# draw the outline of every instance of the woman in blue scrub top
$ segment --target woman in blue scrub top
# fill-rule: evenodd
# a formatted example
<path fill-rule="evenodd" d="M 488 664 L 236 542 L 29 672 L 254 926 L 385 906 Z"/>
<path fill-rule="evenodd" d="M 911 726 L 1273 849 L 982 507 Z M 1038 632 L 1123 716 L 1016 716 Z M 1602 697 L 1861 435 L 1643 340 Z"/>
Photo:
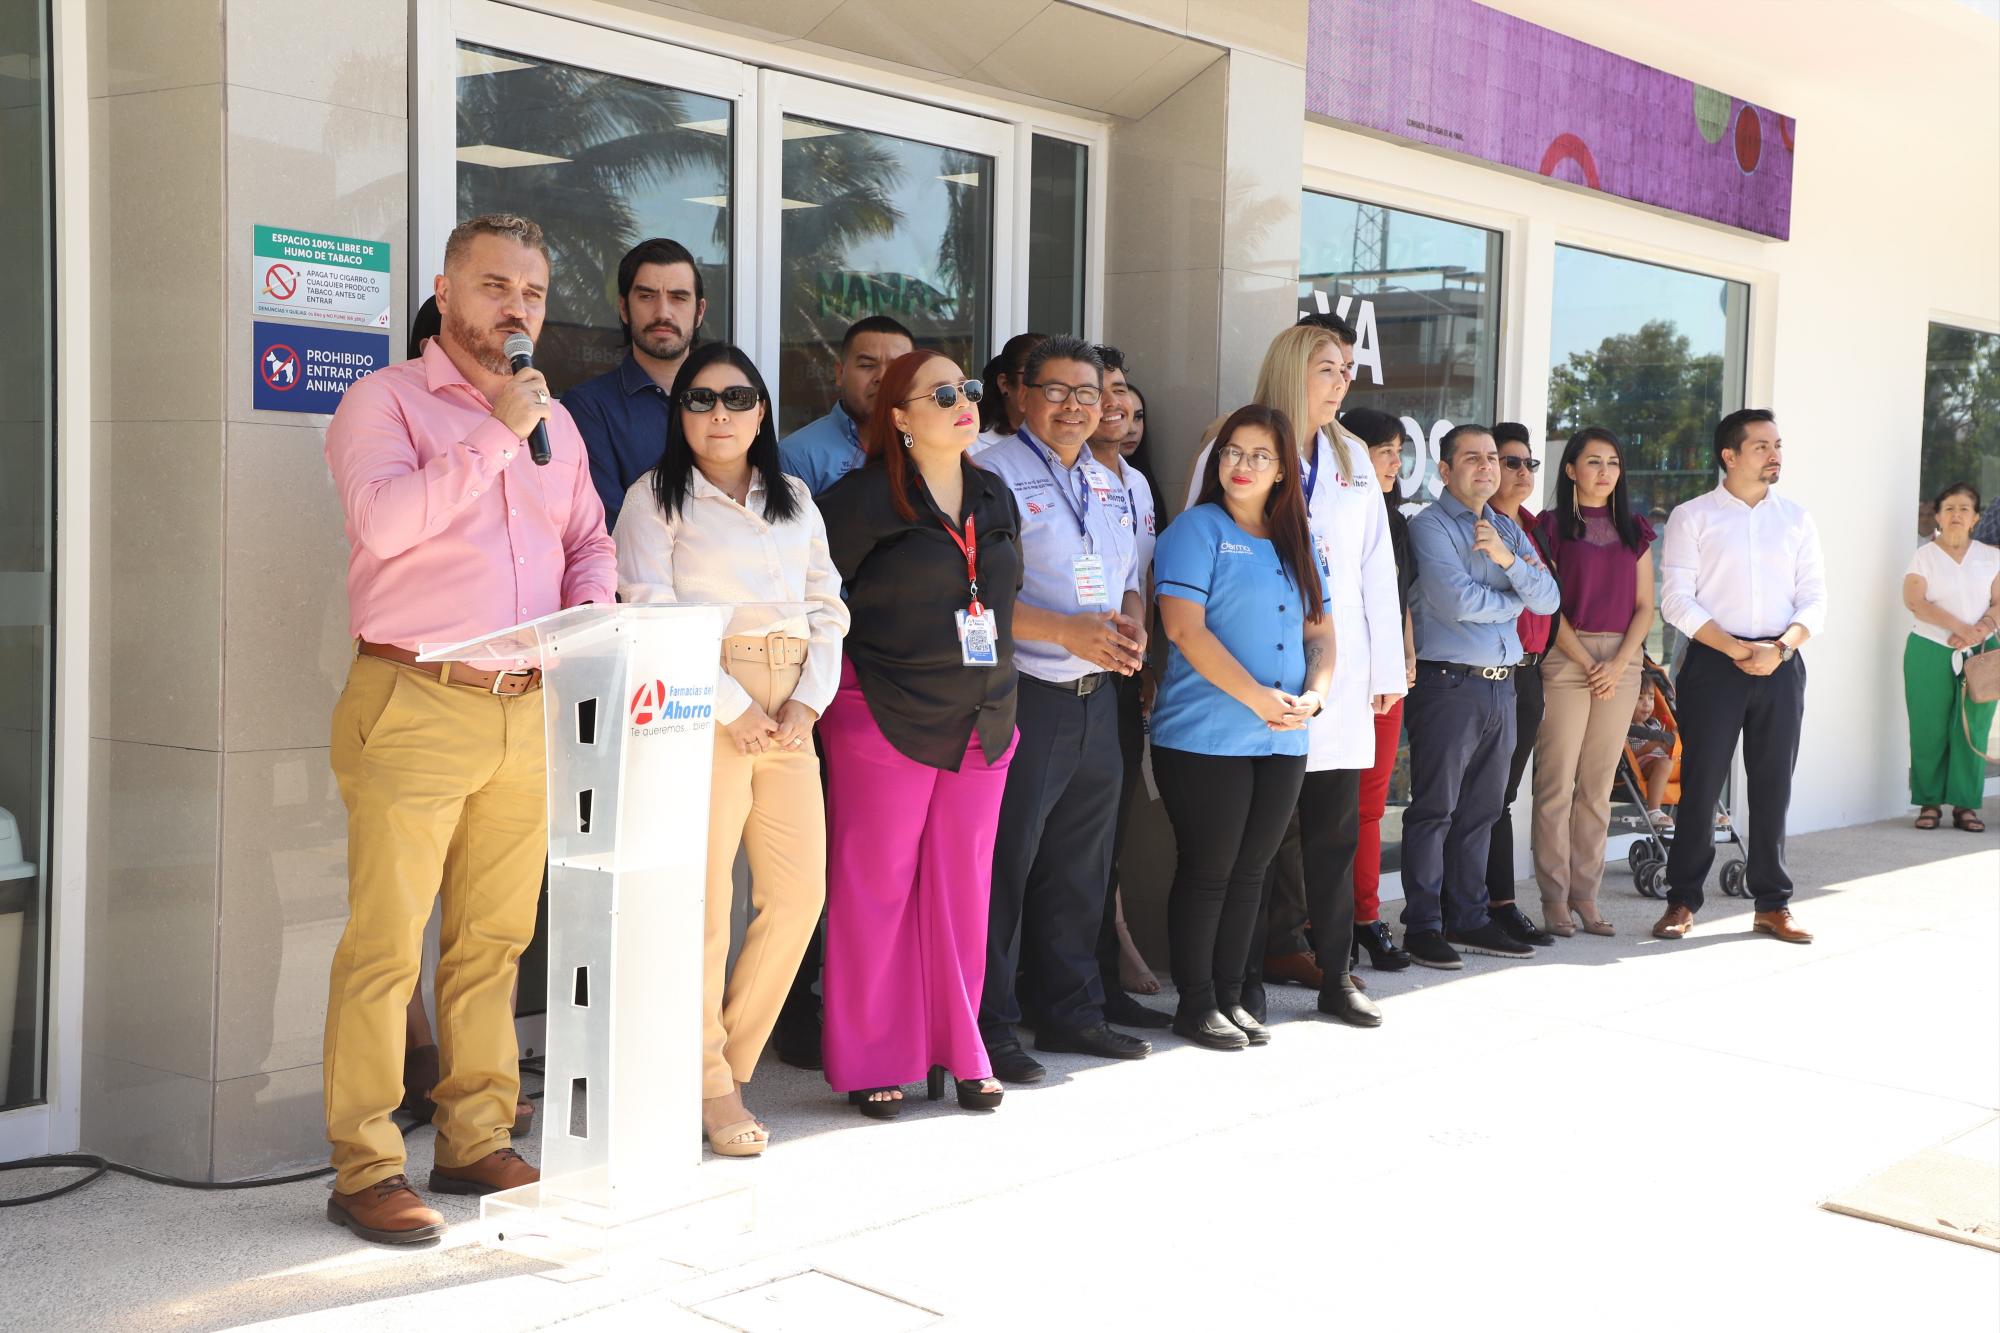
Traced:
<path fill-rule="evenodd" d="M 1305 496 L 1294 465 L 1299 453 L 1286 415 L 1260 405 L 1241 407 L 1224 422 L 1206 462 L 1197 501 L 1159 537 L 1154 566 L 1156 594 L 1169 646 L 1167 667 L 1151 717 L 1154 776 L 1177 837 L 1178 861 L 1169 899 L 1170 969 L 1180 997 L 1172 1031 L 1209 1049 L 1239 1049 L 1269 1041 L 1269 1031 L 1240 1006 L 1242 982 L 1267 868 L 1279 846 L 1305 776 L 1309 719 L 1319 712 L 1334 669 L 1334 634 L 1324 582 L 1309 532 Z"/>

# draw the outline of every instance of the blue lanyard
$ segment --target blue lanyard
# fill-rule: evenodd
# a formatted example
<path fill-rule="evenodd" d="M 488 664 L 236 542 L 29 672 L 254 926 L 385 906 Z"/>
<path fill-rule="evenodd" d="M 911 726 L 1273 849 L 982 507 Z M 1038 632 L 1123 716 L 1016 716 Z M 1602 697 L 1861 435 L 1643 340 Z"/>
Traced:
<path fill-rule="evenodd" d="M 1309 505 L 1313 497 L 1316 486 L 1317 475 L 1319 468 L 1317 441 L 1315 441 L 1312 461 L 1304 485 L 1304 492 L 1306 500 Z"/>
<path fill-rule="evenodd" d="M 1047 471 L 1058 492 L 1062 494 L 1065 505 L 1077 522 L 1087 555 L 1093 552 L 1093 544 L 1087 525 L 1087 515 L 1090 502 L 1088 480 L 1085 476 L 1085 493 L 1080 503 L 1074 498 L 1068 484 L 1057 473 L 1050 458 L 1050 451 L 1039 441 L 1023 430 L 1022 437 L 1029 443 Z M 1075 471 L 1086 466 L 1085 461 L 1079 456 Z"/>

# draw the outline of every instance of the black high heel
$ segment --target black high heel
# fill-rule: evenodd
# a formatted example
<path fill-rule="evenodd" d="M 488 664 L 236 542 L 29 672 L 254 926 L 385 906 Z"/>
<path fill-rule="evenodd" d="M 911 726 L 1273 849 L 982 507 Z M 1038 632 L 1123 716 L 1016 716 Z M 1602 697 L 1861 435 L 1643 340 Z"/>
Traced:
<path fill-rule="evenodd" d="M 898 1087 L 883 1087 L 850 1091 L 847 1095 L 850 1104 L 856 1106 L 864 1116 L 880 1120 L 892 1119 L 900 1115 L 903 1105 L 902 1097 L 877 1099 L 873 1094 L 900 1091 Z"/>
<path fill-rule="evenodd" d="M 1377 921 L 1356 926 L 1354 933 L 1354 950 L 1357 956 L 1360 951 L 1366 951 L 1373 969 L 1383 971 L 1398 971 L 1408 968 L 1412 963 L 1411 955 L 1397 945 L 1384 923 Z"/>
<path fill-rule="evenodd" d="M 957 1100 L 962 1110 L 996 1110 L 1005 1095 L 1003 1090 L 986 1091 L 981 1086 L 982 1080 L 954 1080 Z M 930 1100 L 942 1100 L 946 1080 L 952 1076 L 944 1066 L 932 1066 L 927 1077 L 927 1091 Z"/>

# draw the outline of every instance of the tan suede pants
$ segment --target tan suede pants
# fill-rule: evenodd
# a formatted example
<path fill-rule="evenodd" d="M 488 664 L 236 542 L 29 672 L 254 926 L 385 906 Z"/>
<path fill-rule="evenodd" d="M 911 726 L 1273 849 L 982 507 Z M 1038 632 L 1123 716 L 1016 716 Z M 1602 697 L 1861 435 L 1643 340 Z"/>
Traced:
<path fill-rule="evenodd" d="M 816 747 L 812 738 L 796 749 L 778 747 L 747 755 L 739 753 L 726 727 L 716 724 L 707 859 L 704 988 L 703 1097 L 724 1096 L 750 1080 L 820 916 L 825 897 L 826 869 L 825 815 Z M 798 683 L 800 667 L 730 660 L 723 666 L 773 720 Z M 733 899 L 733 866 L 739 845 L 747 849 L 754 912 L 733 971 L 727 969 Z"/>
<path fill-rule="evenodd" d="M 1533 869 L 1546 910 L 1595 903 L 1602 878 L 1613 784 L 1640 686 L 1641 668 L 1636 658 L 1608 698 L 1595 699 L 1589 691 L 1585 669 L 1557 649 L 1543 660 L 1544 710 L 1534 751 L 1532 839 Z M 1590 633 L 1577 636 L 1592 656 L 1601 660 L 1616 651 L 1623 635 Z"/>

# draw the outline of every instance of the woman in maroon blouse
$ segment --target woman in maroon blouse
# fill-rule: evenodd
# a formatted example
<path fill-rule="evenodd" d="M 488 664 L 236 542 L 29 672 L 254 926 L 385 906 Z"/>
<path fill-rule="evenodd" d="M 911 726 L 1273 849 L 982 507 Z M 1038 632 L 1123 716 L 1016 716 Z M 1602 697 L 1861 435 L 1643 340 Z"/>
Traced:
<path fill-rule="evenodd" d="M 1654 615 L 1653 529 L 1631 510 L 1618 439 L 1610 431 L 1590 426 L 1571 436 L 1563 455 L 1555 507 L 1539 516 L 1541 544 L 1553 564 L 1563 597 L 1553 648 L 1542 665 L 1545 705 L 1536 743 L 1533 786 L 1533 861 L 1549 931 L 1573 936 L 1572 912 L 1588 933 L 1610 936 L 1614 929 L 1597 915 L 1596 900 L 1603 871 L 1613 779 L 1639 689 L 1644 643 Z"/>

